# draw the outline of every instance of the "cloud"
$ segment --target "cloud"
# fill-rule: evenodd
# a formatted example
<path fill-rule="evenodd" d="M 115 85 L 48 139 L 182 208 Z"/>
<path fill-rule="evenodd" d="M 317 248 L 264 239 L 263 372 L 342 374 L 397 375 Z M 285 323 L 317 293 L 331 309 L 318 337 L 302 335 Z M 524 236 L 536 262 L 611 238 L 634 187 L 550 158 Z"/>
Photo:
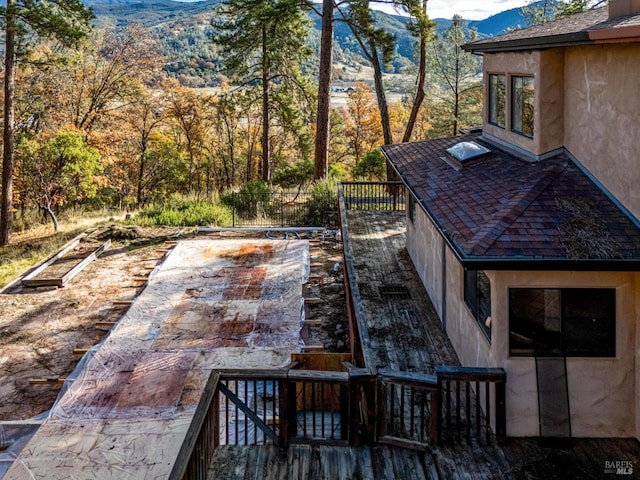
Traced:
<path fill-rule="evenodd" d="M 459 14 L 464 18 L 468 20 L 480 20 L 505 10 L 522 6 L 528 4 L 529 0 L 429 0 L 427 6 L 428 14 L 430 18 L 452 18 L 454 14 Z"/>

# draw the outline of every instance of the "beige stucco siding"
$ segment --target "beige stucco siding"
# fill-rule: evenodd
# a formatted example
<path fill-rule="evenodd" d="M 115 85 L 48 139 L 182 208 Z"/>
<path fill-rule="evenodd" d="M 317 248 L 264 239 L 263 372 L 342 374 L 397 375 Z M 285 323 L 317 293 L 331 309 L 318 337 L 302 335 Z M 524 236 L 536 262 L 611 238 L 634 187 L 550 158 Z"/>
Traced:
<path fill-rule="evenodd" d="M 606 45 L 577 47 L 565 50 L 565 147 L 612 193 L 636 216 L 640 218 L 640 146 L 638 140 L 638 130 L 640 123 L 640 45 Z"/>
<path fill-rule="evenodd" d="M 616 358 L 567 358 L 567 368 L 572 434 L 577 437 L 639 437 L 640 430 L 640 382 L 640 361 L 635 357 L 640 348 L 640 273 L 610 272 L 537 272 L 486 271 L 491 283 L 492 317 L 492 338 L 488 340 L 470 313 L 464 301 L 464 270 L 451 249 L 445 245 L 446 277 L 445 284 L 446 308 L 442 309 L 443 285 L 442 280 L 443 240 L 423 210 L 416 207 L 414 222 L 407 221 L 407 248 L 429 295 L 442 319 L 443 310 L 446 316 L 446 331 L 463 366 L 502 367 L 507 373 L 506 396 L 507 416 L 507 436 L 539 436 L 538 401 L 535 362 L 532 357 L 509 357 L 509 288 L 616 288 Z"/>
<path fill-rule="evenodd" d="M 616 358 L 567 358 L 567 372 L 573 437 L 620 437 L 637 436 L 635 411 L 637 375 L 635 352 L 638 318 L 636 273 L 598 272 L 494 272 L 492 285 L 497 300 L 493 303 L 495 331 L 508 332 L 499 338 L 495 334 L 492 346 L 496 359 L 502 359 L 502 365 L 507 372 L 507 434 L 513 436 L 535 436 L 539 434 L 538 421 L 537 390 L 534 359 L 524 357 L 509 357 L 508 329 L 508 289 L 516 287 L 539 288 L 616 288 Z"/>
<path fill-rule="evenodd" d="M 425 213 L 417 204 L 413 222 L 407 217 L 407 250 L 437 312 L 442 320 L 442 253 L 443 239 Z"/>
<path fill-rule="evenodd" d="M 483 130 L 489 134 L 529 152 L 535 155 L 543 155 L 563 146 L 564 82 L 564 54 L 562 48 L 553 50 L 509 53 L 488 54 L 484 56 L 485 87 L 484 122 Z M 511 78 L 514 75 L 534 76 L 534 135 L 532 139 L 511 131 Z M 504 74 L 506 78 L 506 125 L 504 129 L 488 123 L 488 74 Z"/>

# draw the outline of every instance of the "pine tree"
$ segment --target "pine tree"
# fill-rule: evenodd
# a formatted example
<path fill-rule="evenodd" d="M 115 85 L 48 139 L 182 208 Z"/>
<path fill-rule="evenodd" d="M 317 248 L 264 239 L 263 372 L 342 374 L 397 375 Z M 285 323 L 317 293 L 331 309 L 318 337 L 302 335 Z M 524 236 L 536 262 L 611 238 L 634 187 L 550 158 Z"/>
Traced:
<path fill-rule="evenodd" d="M 0 9 L 0 17 L 4 19 L 5 31 L 5 52 L 4 111 L 2 189 L 0 208 L 0 246 L 6 246 L 10 242 L 13 187 L 13 178 L 15 158 L 14 111 L 15 69 L 18 54 L 17 45 L 26 43 L 26 39 L 34 35 L 43 38 L 53 38 L 68 46 L 75 45 L 85 37 L 90 29 L 89 22 L 93 16 L 80 0 L 7 0 L 6 6 Z"/>
<path fill-rule="evenodd" d="M 270 155 L 271 151 L 270 140 L 271 110 L 274 106 L 272 88 L 286 87 L 293 90 L 305 87 L 300 68 L 310 54 L 310 48 L 305 44 L 310 24 L 306 14 L 311 6 L 295 0 L 226 0 L 218 10 L 218 18 L 211 23 L 217 31 L 213 37 L 213 41 L 223 48 L 223 68 L 234 83 L 244 86 L 260 85 L 262 92 L 262 128 L 261 147 L 262 151 L 261 174 L 263 180 L 269 181 L 271 164 Z"/>

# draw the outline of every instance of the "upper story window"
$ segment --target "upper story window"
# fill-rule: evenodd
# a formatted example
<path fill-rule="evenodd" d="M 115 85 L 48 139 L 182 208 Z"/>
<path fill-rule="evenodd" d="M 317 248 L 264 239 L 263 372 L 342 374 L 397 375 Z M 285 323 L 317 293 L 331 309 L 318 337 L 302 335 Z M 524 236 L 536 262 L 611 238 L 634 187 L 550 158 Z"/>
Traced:
<path fill-rule="evenodd" d="M 512 288 L 509 292 L 509 309 L 510 355 L 515 356 L 611 357 L 615 356 L 615 289 L 546 289 Z"/>
<path fill-rule="evenodd" d="M 512 83 L 511 88 L 511 131 L 533 138 L 534 128 L 534 81 L 533 77 L 527 76 L 511 76 Z"/>
<path fill-rule="evenodd" d="M 506 88 L 506 82 L 505 75 L 491 74 L 489 76 L 489 89 L 488 93 L 489 99 L 489 113 L 489 123 L 500 127 L 505 128 L 505 110 Z"/>
<path fill-rule="evenodd" d="M 490 280 L 484 272 L 479 270 L 470 270 L 464 269 L 464 301 L 476 320 L 481 329 L 490 341 L 491 335 L 491 307 Z"/>

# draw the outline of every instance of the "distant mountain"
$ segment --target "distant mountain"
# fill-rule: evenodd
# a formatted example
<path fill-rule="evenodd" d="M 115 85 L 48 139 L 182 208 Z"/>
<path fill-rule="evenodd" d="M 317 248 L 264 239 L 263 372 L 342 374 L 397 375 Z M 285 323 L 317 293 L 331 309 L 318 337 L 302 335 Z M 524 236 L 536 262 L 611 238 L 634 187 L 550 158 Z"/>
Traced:
<path fill-rule="evenodd" d="M 188 86 L 212 86 L 220 81 L 218 53 L 211 43 L 210 34 L 212 30 L 210 23 L 214 10 L 223 0 L 184 1 L 164 0 L 84 0 L 92 8 L 96 16 L 95 24 L 122 26 L 133 23 L 138 23 L 148 28 L 161 43 L 164 55 L 169 60 L 164 69 Z M 408 18 L 374 10 L 373 15 L 376 24 L 394 35 L 396 39 L 396 59 L 393 64 L 396 70 L 413 62 L 415 40 L 406 29 Z M 346 23 L 336 20 L 334 38 L 335 57 L 341 64 L 353 67 L 367 63 L 357 42 Z M 493 36 L 523 25 L 524 21 L 521 8 L 513 8 L 480 21 L 469 21 L 469 27 L 477 29 L 480 37 Z M 314 26 L 308 39 L 312 46 L 319 49 L 321 18 L 313 12 L 310 17 Z M 451 24 L 451 19 L 436 19 L 439 32 Z"/>

